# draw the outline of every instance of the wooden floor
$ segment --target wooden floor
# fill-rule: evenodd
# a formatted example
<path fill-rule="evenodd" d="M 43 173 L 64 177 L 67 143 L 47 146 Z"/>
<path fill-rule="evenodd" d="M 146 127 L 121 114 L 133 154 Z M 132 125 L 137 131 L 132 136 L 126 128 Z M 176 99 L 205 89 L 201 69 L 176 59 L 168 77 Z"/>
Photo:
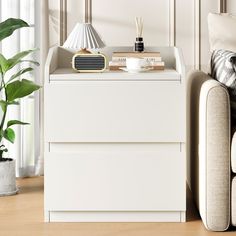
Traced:
<path fill-rule="evenodd" d="M 188 201 L 187 223 L 44 223 L 43 218 L 43 177 L 38 177 L 36 178 L 27 178 L 18 180 L 18 186 L 20 186 L 20 193 L 14 196 L 0 198 L 0 236 L 62 236 L 130 236 L 186 236 L 197 236 L 218 235 L 216 236 L 225 235 L 236 235 L 236 229 L 231 229 L 230 231 L 222 233 L 217 233 L 206 231 L 189 197 Z"/>

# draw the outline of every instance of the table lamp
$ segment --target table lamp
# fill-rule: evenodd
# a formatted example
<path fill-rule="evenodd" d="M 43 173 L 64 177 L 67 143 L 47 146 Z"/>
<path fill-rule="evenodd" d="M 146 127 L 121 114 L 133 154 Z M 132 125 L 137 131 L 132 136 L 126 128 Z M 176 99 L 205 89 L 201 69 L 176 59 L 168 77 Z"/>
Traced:
<path fill-rule="evenodd" d="M 93 72 L 104 71 L 106 66 L 106 58 L 103 54 L 99 53 L 93 53 L 89 50 L 93 49 L 97 49 L 105 47 L 104 43 L 94 28 L 90 23 L 77 23 L 72 31 L 63 45 L 63 47 L 74 50 L 80 50 L 72 57 L 72 66 L 76 71 L 81 72 Z"/>

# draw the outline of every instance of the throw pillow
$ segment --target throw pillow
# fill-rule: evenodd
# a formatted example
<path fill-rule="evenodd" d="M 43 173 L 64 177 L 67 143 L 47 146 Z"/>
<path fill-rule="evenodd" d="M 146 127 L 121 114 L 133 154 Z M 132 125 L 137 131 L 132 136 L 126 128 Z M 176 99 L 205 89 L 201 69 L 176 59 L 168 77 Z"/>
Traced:
<path fill-rule="evenodd" d="M 229 50 L 235 52 L 236 52 L 236 15 L 228 14 L 217 14 L 209 13 L 208 16 L 208 21 L 209 39 L 211 52 L 212 52 L 217 49 L 222 49 Z"/>
<path fill-rule="evenodd" d="M 211 59 L 211 76 L 226 86 L 228 89 L 230 97 L 231 109 L 231 115 L 233 119 L 234 123 L 236 123 L 236 53 L 228 50 L 220 49 L 221 50 L 217 50 L 213 51 Z"/>

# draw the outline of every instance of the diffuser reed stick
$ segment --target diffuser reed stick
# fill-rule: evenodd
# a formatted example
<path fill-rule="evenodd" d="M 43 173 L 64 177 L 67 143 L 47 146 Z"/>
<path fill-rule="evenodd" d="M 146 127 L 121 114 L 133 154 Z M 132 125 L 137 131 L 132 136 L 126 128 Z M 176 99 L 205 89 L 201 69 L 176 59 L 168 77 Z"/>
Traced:
<path fill-rule="evenodd" d="M 136 29 L 137 38 L 138 37 L 142 37 L 143 29 L 143 18 L 141 17 L 135 17 Z"/>

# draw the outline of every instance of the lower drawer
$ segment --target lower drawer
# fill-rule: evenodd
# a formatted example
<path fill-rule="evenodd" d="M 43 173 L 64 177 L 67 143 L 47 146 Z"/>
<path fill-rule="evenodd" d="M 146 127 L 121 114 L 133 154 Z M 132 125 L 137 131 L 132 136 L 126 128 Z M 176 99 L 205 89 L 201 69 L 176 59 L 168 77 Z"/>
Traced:
<path fill-rule="evenodd" d="M 111 143 L 108 149 L 103 148 L 93 153 L 91 146 L 87 151 L 84 149 L 75 153 L 47 153 L 45 156 L 45 209 L 49 211 L 183 211 L 186 209 L 185 192 L 185 152 L 180 150 L 180 144 L 156 144 L 154 148 L 147 148 L 147 143 L 143 149 L 141 144 L 133 144 L 133 148 L 122 148 L 121 143 L 119 149 L 112 148 Z M 137 150 L 135 150 L 135 145 L 137 145 Z"/>

